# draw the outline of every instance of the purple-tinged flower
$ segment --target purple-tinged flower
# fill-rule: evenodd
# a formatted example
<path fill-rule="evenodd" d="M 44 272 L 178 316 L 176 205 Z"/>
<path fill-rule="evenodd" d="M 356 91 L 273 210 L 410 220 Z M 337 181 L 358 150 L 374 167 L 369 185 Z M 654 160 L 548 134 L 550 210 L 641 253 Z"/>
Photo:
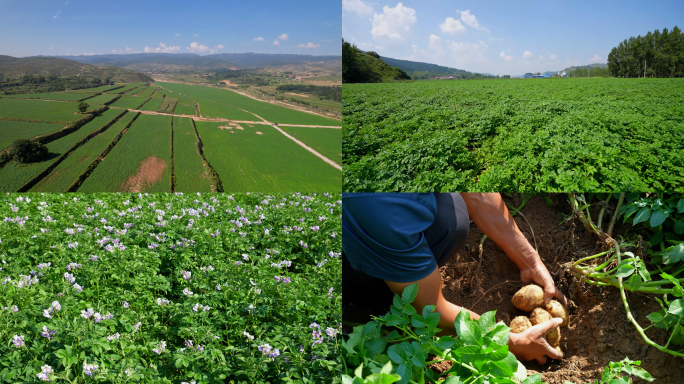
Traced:
<path fill-rule="evenodd" d="M 24 340 L 24 336 L 22 335 L 19 336 L 15 334 L 12 341 L 17 348 L 23 347 L 25 345 Z"/>
<path fill-rule="evenodd" d="M 74 284 L 73 286 L 77 293 L 81 293 L 83 288 L 79 284 L 75 283 Z"/>
<path fill-rule="evenodd" d="M 93 376 L 93 375 L 98 369 L 99 368 L 97 364 L 88 364 L 85 362 L 84 361 L 83 367 L 84 373 L 89 376 Z"/>
<path fill-rule="evenodd" d="M 165 305 L 167 305 L 171 302 L 169 300 L 160 298 L 157 298 L 157 304 L 160 306 Z"/>
<path fill-rule="evenodd" d="M 122 301 L 122 306 L 127 309 L 129 308 L 129 303 L 126 301 Z"/>
<path fill-rule="evenodd" d="M 138 323 L 134 325 L 134 329 L 133 333 L 137 332 L 140 328 L 141 326 L 141 322 L 138 322 Z"/>
<path fill-rule="evenodd" d="M 216 290 L 220 291 L 221 290 L 221 286 L 220 285 L 216 285 Z"/>
<path fill-rule="evenodd" d="M 81 313 L 81 317 L 86 318 L 84 319 L 89 319 L 94 314 L 94 310 L 91 308 L 86 309 L 88 310 L 82 310 Z"/>
<path fill-rule="evenodd" d="M 70 228 L 66 228 L 68 229 L 65 229 L 65 232 L 69 235 L 74 235 L 75 232 L 74 229 Z"/>
<path fill-rule="evenodd" d="M 75 243 L 68 243 L 68 248 L 72 248 L 73 249 L 78 248 L 76 247 L 80 244 L 77 242 L 73 242 Z"/>
<path fill-rule="evenodd" d="M 243 335 L 247 337 L 248 339 L 253 340 L 254 340 L 254 336 L 250 334 L 246 331 L 243 331 Z"/>
<path fill-rule="evenodd" d="M 77 268 L 82 268 L 82 265 L 78 263 L 71 263 L 66 266 L 67 271 L 70 271 Z"/>
<path fill-rule="evenodd" d="M 107 335 L 107 340 L 110 341 L 116 339 L 117 341 L 120 337 L 120 335 L 117 331 L 115 334 L 108 336 Z"/>
<path fill-rule="evenodd" d="M 236 261 L 235 264 L 235 266 L 238 266 L 242 264 L 242 261 Z"/>
<path fill-rule="evenodd" d="M 166 343 L 165 341 L 161 341 L 158 345 L 157 348 L 154 348 L 153 351 L 159 355 L 165 351 L 166 347 Z"/>
<path fill-rule="evenodd" d="M 73 284 L 75 281 L 75 277 L 71 274 L 67 272 L 64 273 L 64 278 L 68 280 L 69 282 Z"/>
<path fill-rule="evenodd" d="M 336 338 L 335 337 L 339 332 L 339 330 L 334 328 L 328 327 L 326 329 L 326 334 L 332 339 Z"/>
<path fill-rule="evenodd" d="M 48 308 L 43 311 L 43 316 L 47 318 L 52 318 L 51 314 L 52 312 L 52 308 Z"/>
<path fill-rule="evenodd" d="M 41 373 L 37 373 L 37 377 L 43 381 L 50 381 L 51 375 L 55 373 L 54 372 L 50 365 L 43 365 L 41 368 Z"/>
<path fill-rule="evenodd" d="M 136 372 L 132 369 L 128 368 L 125 371 L 125 372 L 128 377 L 132 376 L 133 372 L 134 373 Z"/>
<path fill-rule="evenodd" d="M 90 255 L 89 260 L 94 261 L 92 262 L 97 262 L 98 260 L 98 256 L 96 255 Z"/>
<path fill-rule="evenodd" d="M 10 307 L 13 313 L 19 312 L 18 311 L 18 306 L 16 305 L 14 305 Z"/>
<path fill-rule="evenodd" d="M 184 295 L 189 296 L 195 294 L 191 291 L 190 291 L 187 287 L 182 290 L 184 291 L 182 291 Z"/>
<path fill-rule="evenodd" d="M 103 320 L 103 319 L 102 315 L 98 312 L 96 312 L 95 314 L 94 312 L 93 318 L 96 323 L 98 323 Z"/>
<path fill-rule="evenodd" d="M 193 346 L 193 341 L 191 340 L 186 340 L 185 342 L 185 346 L 188 348 L 192 348 Z"/>
<path fill-rule="evenodd" d="M 47 262 L 49 263 L 42 263 L 37 266 L 38 268 L 39 269 L 43 269 L 51 266 L 51 262 Z"/>
<path fill-rule="evenodd" d="M 192 275 L 190 271 L 181 271 L 181 273 L 184 279 L 186 280 L 190 280 Z"/>
<path fill-rule="evenodd" d="M 258 346 L 258 350 L 262 352 L 263 355 L 273 358 L 277 357 L 280 353 L 278 349 L 274 349 L 267 343 L 265 344 Z"/>
<path fill-rule="evenodd" d="M 56 332 L 56 330 L 51 330 L 46 326 L 44 325 L 42 329 L 43 329 L 41 335 L 49 340 L 51 340 L 51 339 Z"/>
<path fill-rule="evenodd" d="M 333 291 L 333 287 L 331 287 L 328 292 L 328 295 L 331 300 L 334 297 L 332 293 Z"/>

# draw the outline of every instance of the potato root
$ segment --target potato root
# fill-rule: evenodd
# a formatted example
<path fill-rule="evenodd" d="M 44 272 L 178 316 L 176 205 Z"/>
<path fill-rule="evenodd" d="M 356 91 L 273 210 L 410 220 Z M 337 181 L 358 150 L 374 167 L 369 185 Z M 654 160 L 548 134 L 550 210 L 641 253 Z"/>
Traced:
<path fill-rule="evenodd" d="M 551 320 L 553 317 L 545 309 L 541 308 L 535 308 L 532 312 L 530 316 L 530 322 L 535 325 Z M 561 337 L 560 331 L 560 327 L 556 327 L 550 331 L 546 334 L 546 338 L 549 343 L 553 348 L 559 345 Z"/>
<path fill-rule="evenodd" d="M 511 332 L 514 333 L 520 333 L 532 327 L 532 325 L 528 317 L 524 316 L 516 316 L 510 323 Z"/>
<path fill-rule="evenodd" d="M 543 289 L 539 286 L 532 284 L 523 287 L 517 292 L 515 294 L 512 299 L 512 302 L 515 307 L 524 311 L 529 312 L 536 308 L 544 306 L 544 294 Z"/>
<path fill-rule="evenodd" d="M 551 300 L 546 306 L 546 311 L 553 317 L 563 318 L 563 323 L 561 324 L 561 328 L 567 326 L 569 322 L 569 316 L 566 308 L 562 304 L 555 300 Z"/>

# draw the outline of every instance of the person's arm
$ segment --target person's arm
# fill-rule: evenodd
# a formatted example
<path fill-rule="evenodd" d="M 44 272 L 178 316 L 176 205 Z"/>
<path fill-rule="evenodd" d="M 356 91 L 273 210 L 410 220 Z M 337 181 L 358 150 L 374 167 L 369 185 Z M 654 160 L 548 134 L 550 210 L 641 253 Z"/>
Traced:
<path fill-rule="evenodd" d="M 428 276 L 416 281 L 404 283 L 385 281 L 389 288 L 395 293 L 401 295 L 405 287 L 418 282 L 418 289 L 416 297 L 413 303 L 414 307 L 420 314 L 425 305 L 436 305 L 435 312 L 440 313 L 440 320 L 437 326 L 451 334 L 455 334 L 454 322 L 456 317 L 461 310 L 465 310 L 469 312 L 472 319 L 479 319 L 479 315 L 473 312 L 447 301 L 444 297 L 442 291 L 442 280 L 440 275 L 439 268 L 435 268 Z"/>
<path fill-rule="evenodd" d="M 519 268 L 521 273 L 521 279 L 524 284 L 535 282 L 544 288 L 544 296 L 545 304 L 554 297 L 567 307 L 567 300 L 561 291 L 556 287 L 550 274 L 536 251 L 520 231 L 499 193 L 462 193 L 469 215 L 478 228 L 496 243 Z"/>

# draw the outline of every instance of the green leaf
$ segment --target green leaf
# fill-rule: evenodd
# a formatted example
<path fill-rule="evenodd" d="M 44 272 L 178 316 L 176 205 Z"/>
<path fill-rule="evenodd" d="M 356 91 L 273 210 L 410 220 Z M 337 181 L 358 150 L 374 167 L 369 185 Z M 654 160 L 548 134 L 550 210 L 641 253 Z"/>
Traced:
<path fill-rule="evenodd" d="M 641 275 L 637 274 L 633 274 L 628 280 L 625 286 L 625 288 L 631 291 L 635 291 L 638 290 L 641 285 L 642 281 Z"/>
<path fill-rule="evenodd" d="M 398 315 L 389 315 L 387 318 L 387 326 L 393 326 L 402 325 L 404 321 L 404 319 L 402 316 Z"/>
<path fill-rule="evenodd" d="M 649 223 L 651 227 L 655 228 L 662 224 L 667 218 L 669 216 L 669 212 L 665 210 L 661 209 L 657 209 L 652 212 Z"/>
<path fill-rule="evenodd" d="M 678 213 L 684 213 L 684 198 L 683 198 L 678 201 L 677 206 Z"/>
<path fill-rule="evenodd" d="M 420 328 L 427 327 L 427 323 L 425 319 L 421 316 L 417 314 L 415 314 L 411 316 L 411 325 L 415 328 Z"/>
<path fill-rule="evenodd" d="M 451 376 L 447 378 L 442 384 L 462 384 L 462 381 L 461 381 L 459 376 Z"/>
<path fill-rule="evenodd" d="M 678 262 L 684 259 L 684 242 L 677 245 L 670 247 L 662 254 L 663 258 L 663 264 L 673 264 Z"/>
<path fill-rule="evenodd" d="M 650 321 L 654 323 L 658 323 L 662 321 L 664 316 L 664 315 L 661 310 L 660 312 L 656 312 L 650 313 L 647 317 Z"/>
<path fill-rule="evenodd" d="M 493 372 L 497 375 L 503 377 L 508 377 L 512 376 L 514 371 L 517 370 L 518 364 L 517 360 L 511 353 L 512 361 L 510 357 L 502 360 L 493 361 L 489 362 L 493 365 Z"/>
<path fill-rule="evenodd" d="M 403 292 L 402 293 L 402 299 L 404 303 L 411 303 L 414 301 L 417 294 L 418 288 L 417 283 L 414 283 L 404 288 Z"/>
<path fill-rule="evenodd" d="M 505 345 L 492 352 L 487 354 L 487 358 L 491 360 L 501 360 L 508 356 L 509 350 L 507 345 Z"/>
<path fill-rule="evenodd" d="M 402 342 L 401 344 L 394 344 L 388 348 L 388 355 L 392 361 L 399 364 L 403 363 L 409 359 L 408 353 L 401 346 Z"/>
<path fill-rule="evenodd" d="M 633 265 L 632 264 L 632 260 L 628 259 L 624 260 L 622 260 L 618 266 L 617 272 L 616 272 L 615 276 L 618 277 L 623 277 L 621 278 L 627 277 L 634 273 L 635 269 Z"/>
<path fill-rule="evenodd" d="M 683 317 L 682 316 L 684 312 L 684 299 L 678 299 L 671 302 L 668 311 L 671 314 L 679 317 Z"/>
<path fill-rule="evenodd" d="M 542 383 L 541 378 L 541 374 L 536 374 L 531 376 L 530 376 L 521 384 L 540 384 Z"/>
<path fill-rule="evenodd" d="M 383 367 L 381 370 L 381 373 L 391 373 L 392 369 L 392 365 L 391 362 L 387 362 Z"/>
<path fill-rule="evenodd" d="M 470 318 L 470 313 L 465 310 L 461 310 L 457 316 L 454 322 L 455 327 L 457 334 L 462 340 L 465 344 L 476 345 L 482 345 L 480 330 L 474 322 Z"/>
<path fill-rule="evenodd" d="M 442 349 L 447 349 L 451 348 L 455 344 L 457 340 L 454 338 L 450 336 L 442 336 L 435 342 L 435 346 Z"/>
<path fill-rule="evenodd" d="M 387 344 L 387 340 L 381 337 L 367 341 L 364 345 L 371 354 L 371 356 L 382 353 L 385 349 Z"/>
<path fill-rule="evenodd" d="M 411 378 L 412 374 L 412 366 L 404 363 L 401 363 L 397 368 L 396 372 L 401 378 L 399 381 L 400 384 L 407 384 Z"/>
<path fill-rule="evenodd" d="M 635 216 L 633 221 L 633 225 L 635 225 L 639 223 L 647 221 L 650 217 L 651 213 L 651 208 L 647 207 L 644 207 L 639 210 Z"/>
<path fill-rule="evenodd" d="M 464 346 L 452 351 L 453 354 L 458 357 L 464 362 L 467 363 L 472 361 L 475 359 L 479 358 L 483 355 L 481 354 L 482 350 L 479 346 L 470 345 L 468 346 Z"/>
<path fill-rule="evenodd" d="M 495 317 L 495 312 L 497 311 L 490 311 L 485 313 L 476 321 L 480 328 L 484 331 L 488 331 L 492 328 L 493 328 L 496 322 Z"/>
<path fill-rule="evenodd" d="M 681 235 L 684 234 L 684 220 L 677 220 L 674 225 L 674 231 L 677 235 Z"/>

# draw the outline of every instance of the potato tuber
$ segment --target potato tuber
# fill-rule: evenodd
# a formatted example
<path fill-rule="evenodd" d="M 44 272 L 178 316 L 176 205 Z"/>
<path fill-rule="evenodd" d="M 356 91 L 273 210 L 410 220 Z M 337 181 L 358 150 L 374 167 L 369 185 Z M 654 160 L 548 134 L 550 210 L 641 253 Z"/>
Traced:
<path fill-rule="evenodd" d="M 542 308 L 535 308 L 532 312 L 530 316 L 530 320 L 533 325 L 536 325 L 552 319 L 553 318 L 547 311 Z M 549 343 L 553 348 L 559 345 L 561 337 L 560 331 L 560 327 L 556 327 L 550 331 L 546 334 L 546 338 Z"/>
<path fill-rule="evenodd" d="M 544 306 L 544 293 L 543 289 L 539 286 L 532 284 L 523 287 L 517 292 L 515 294 L 512 299 L 512 302 L 515 307 L 524 311 L 529 312 L 536 308 Z"/>
<path fill-rule="evenodd" d="M 555 300 L 551 300 L 546 306 L 546 309 L 552 317 L 556 318 L 562 318 L 563 320 L 561 327 L 567 326 L 569 321 L 569 316 L 565 307 L 559 302 Z"/>
<path fill-rule="evenodd" d="M 514 333 L 520 333 L 532 327 L 532 325 L 528 317 L 524 316 L 516 316 L 510 323 L 511 332 Z"/>

